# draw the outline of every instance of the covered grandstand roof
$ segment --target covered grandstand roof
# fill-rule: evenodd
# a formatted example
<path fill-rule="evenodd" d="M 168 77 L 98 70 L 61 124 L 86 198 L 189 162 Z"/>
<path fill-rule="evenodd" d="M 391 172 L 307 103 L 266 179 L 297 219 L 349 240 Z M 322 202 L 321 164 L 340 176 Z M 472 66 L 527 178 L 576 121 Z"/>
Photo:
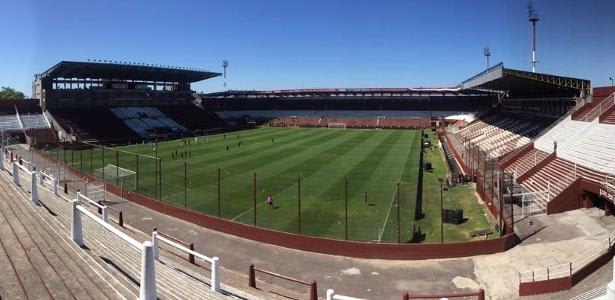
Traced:
<path fill-rule="evenodd" d="M 515 96 L 524 96 L 567 95 L 581 96 L 588 95 L 590 90 L 590 81 L 582 79 L 539 73 L 518 70 L 505 68 L 502 62 L 462 82 L 461 89 L 476 89 L 505 92 Z"/>
<path fill-rule="evenodd" d="M 305 89 L 265 90 L 233 90 L 221 92 L 210 93 L 203 96 L 210 97 L 228 98 L 253 96 L 251 97 L 298 97 L 318 95 L 339 96 L 367 96 L 390 95 L 431 95 L 435 94 L 442 95 L 456 95 L 460 94 L 477 95 L 489 94 L 489 92 L 469 89 L 464 91 L 459 87 L 450 87 L 446 88 L 337 88 Z"/>
<path fill-rule="evenodd" d="M 62 61 L 42 73 L 37 75 L 37 78 L 51 77 L 52 78 L 82 78 L 115 79 L 164 82 L 174 82 L 187 83 L 199 81 L 222 75 L 218 73 L 208 71 L 191 69 L 162 67 L 158 66 L 119 63 L 85 62 Z"/>

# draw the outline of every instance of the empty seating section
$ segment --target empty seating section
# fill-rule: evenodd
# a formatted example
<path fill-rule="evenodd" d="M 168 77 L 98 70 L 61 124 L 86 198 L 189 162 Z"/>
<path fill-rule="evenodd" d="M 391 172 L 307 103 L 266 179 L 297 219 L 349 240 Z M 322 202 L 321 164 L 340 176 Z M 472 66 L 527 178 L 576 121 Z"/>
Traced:
<path fill-rule="evenodd" d="M 546 203 L 558 195 L 572 183 L 576 179 L 574 171 L 575 167 L 573 163 L 560 158 L 556 158 L 523 181 L 521 184 L 528 192 L 548 192 L 537 198 L 539 201 L 539 205 L 542 209 L 546 207 Z"/>
<path fill-rule="evenodd" d="M 483 151 L 490 154 L 491 157 L 498 157 L 507 153 L 530 142 L 531 138 L 537 135 L 543 129 L 543 125 L 539 123 L 534 123 L 512 118 L 504 117 L 500 115 L 495 115 L 476 120 L 456 133 L 457 138 L 467 144 L 470 143 L 477 146 Z"/>
<path fill-rule="evenodd" d="M 16 115 L 2 115 L 4 116 L 0 116 L 0 130 L 3 131 L 14 130 L 21 129 L 21 126 L 18 120 Z"/>
<path fill-rule="evenodd" d="M 45 128 L 49 128 L 50 126 L 43 114 L 41 114 L 25 115 L 21 114 L 20 117 L 23 124 L 24 129 Z"/>
<path fill-rule="evenodd" d="M 118 118 L 107 108 L 102 107 L 98 108 L 93 108 L 53 108 L 48 110 L 56 121 L 68 134 L 73 134 L 80 140 L 94 142 L 108 143 L 139 138 L 123 121 Z"/>
<path fill-rule="evenodd" d="M 558 155 L 573 162 L 600 172 L 615 174 L 615 142 L 615 126 L 608 124 L 593 123 L 587 123 L 592 127 L 581 136 L 570 141 L 571 145 L 562 149 L 562 151 L 558 151 Z"/>
<path fill-rule="evenodd" d="M 156 108 L 165 115 L 182 126 L 191 130 L 201 130 L 207 132 L 211 132 L 220 131 L 226 128 L 227 126 L 226 122 L 224 121 L 214 113 L 208 110 L 192 105 L 171 105 L 169 106 L 157 106 Z M 166 123 L 166 120 L 162 121 Z"/>
<path fill-rule="evenodd" d="M 524 174 L 548 156 L 550 154 L 535 148 L 518 158 L 506 168 L 506 171 L 513 173 L 515 178 L 516 178 Z"/>
<path fill-rule="evenodd" d="M 534 144 L 535 148 L 539 149 L 548 153 L 552 153 L 554 150 L 554 142 L 556 142 L 558 149 L 562 148 L 569 142 L 579 133 L 588 127 L 592 123 L 572 120 L 570 116 L 568 116 L 558 124 L 540 137 L 536 140 Z"/>
<path fill-rule="evenodd" d="M 117 107 L 109 109 L 120 119 L 124 120 L 124 123 L 139 135 L 145 137 L 150 133 L 169 131 L 179 133 L 188 131 L 187 129 L 166 116 L 155 107 Z"/>

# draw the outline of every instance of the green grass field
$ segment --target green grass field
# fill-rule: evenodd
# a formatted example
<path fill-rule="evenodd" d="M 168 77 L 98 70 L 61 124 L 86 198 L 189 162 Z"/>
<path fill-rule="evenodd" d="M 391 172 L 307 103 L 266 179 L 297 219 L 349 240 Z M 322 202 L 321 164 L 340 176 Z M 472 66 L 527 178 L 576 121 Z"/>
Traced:
<path fill-rule="evenodd" d="M 244 131 L 198 138 L 198 142 L 177 140 L 158 143 L 157 154 L 161 161 L 161 197 L 163 201 L 201 211 L 211 215 L 218 215 L 218 195 L 221 199 L 220 213 L 222 217 L 249 224 L 254 222 L 254 190 L 256 186 L 256 222 L 258 226 L 295 233 L 299 231 L 299 177 L 301 204 L 300 214 L 302 234 L 341 239 L 345 238 L 345 184 L 348 180 L 348 240 L 397 242 L 397 202 L 396 185 L 400 182 L 400 225 L 402 242 L 410 240 L 415 221 L 427 232 L 426 241 L 439 240 L 439 220 L 435 228 L 432 219 L 438 220 L 437 211 L 435 217 L 431 203 L 434 197 L 431 181 L 424 183 L 423 206 L 426 218 L 414 221 L 420 153 L 420 131 L 404 130 L 293 128 L 261 128 Z M 156 164 L 153 144 L 137 144 L 113 148 L 76 151 L 50 151 L 54 155 L 77 168 L 100 177 L 102 166 L 116 165 L 139 174 L 119 180 L 114 176 L 118 169 L 107 167 L 105 177 L 109 181 L 150 196 L 156 196 Z M 435 152 L 441 162 L 434 161 L 434 172 L 446 172 L 440 150 Z M 462 230 L 453 231 L 445 237 L 454 240 L 467 239 Z M 462 203 L 478 208 L 476 214 L 482 217 L 482 209 L 475 202 L 461 199 Z M 265 200 L 270 193 L 274 198 L 274 208 L 269 208 Z M 474 227 L 474 216 L 462 225 Z M 220 190 L 218 194 L 218 167 L 221 171 Z M 368 204 L 364 204 L 364 192 L 368 193 Z M 181 153 L 189 154 L 184 160 Z M 431 179 L 427 172 L 424 180 Z"/>

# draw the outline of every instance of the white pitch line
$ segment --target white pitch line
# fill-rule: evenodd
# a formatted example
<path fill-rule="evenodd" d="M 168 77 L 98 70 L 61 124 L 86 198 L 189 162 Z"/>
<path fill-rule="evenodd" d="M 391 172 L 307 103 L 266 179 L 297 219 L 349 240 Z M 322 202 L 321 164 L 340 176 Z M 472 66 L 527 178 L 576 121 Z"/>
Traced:
<path fill-rule="evenodd" d="M 381 228 L 378 238 L 378 243 L 380 243 L 382 238 L 382 236 L 386 227 L 386 224 L 388 220 L 395 198 L 396 191 L 395 193 L 394 191 L 391 201 L 390 205 L 388 210 L 382 227 Z M 398 178 L 398 182 L 400 181 L 406 166 L 406 164 L 410 150 L 414 147 L 410 146 L 407 152 L 404 160 L 403 167 Z M 422 152 L 422 147 L 421 150 Z"/>
<path fill-rule="evenodd" d="M 251 208 L 245 211 L 232 219 L 232 221 L 234 221 L 239 218 L 248 213 L 254 209 L 254 207 L 251 207 Z M 272 198 L 277 196 L 285 192 L 290 189 L 296 185 L 296 183 L 295 183 L 290 186 L 276 194 L 272 196 Z M 266 200 L 263 201 L 256 206 L 258 207 L 266 203 Z"/>

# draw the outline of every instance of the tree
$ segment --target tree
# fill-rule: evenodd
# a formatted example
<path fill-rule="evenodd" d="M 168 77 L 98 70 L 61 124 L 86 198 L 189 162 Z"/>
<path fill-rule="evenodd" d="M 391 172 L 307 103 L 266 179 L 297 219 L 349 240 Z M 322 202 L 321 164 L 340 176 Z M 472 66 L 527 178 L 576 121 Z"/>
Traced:
<path fill-rule="evenodd" d="M 2 87 L 0 90 L 0 99 L 21 99 L 25 98 L 25 95 L 21 92 L 14 89 L 10 87 Z"/>

